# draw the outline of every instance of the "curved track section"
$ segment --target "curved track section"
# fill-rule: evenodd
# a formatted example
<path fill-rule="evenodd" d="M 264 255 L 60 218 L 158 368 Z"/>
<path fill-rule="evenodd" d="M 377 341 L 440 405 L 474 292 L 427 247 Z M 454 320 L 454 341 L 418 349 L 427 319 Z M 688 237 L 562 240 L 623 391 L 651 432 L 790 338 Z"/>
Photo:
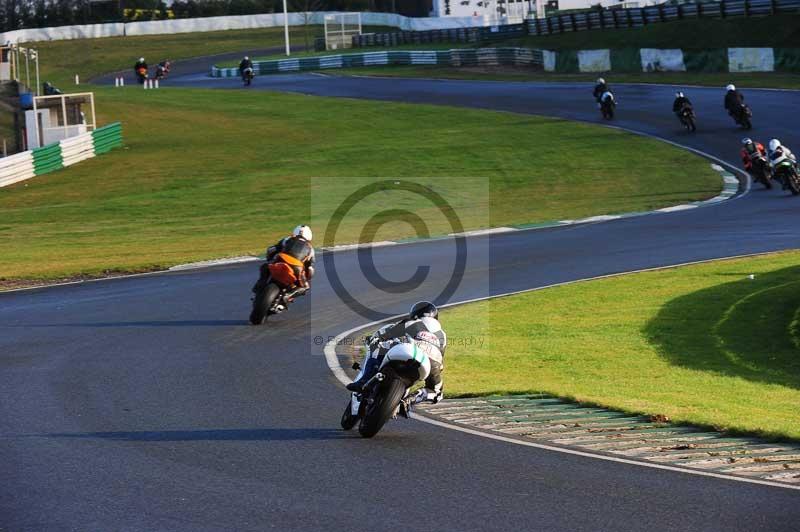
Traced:
<path fill-rule="evenodd" d="M 333 335 L 364 322 L 337 299 L 323 270 L 311 295 L 263 328 L 247 326 L 248 292 L 257 268 L 247 264 L 0 294 L 0 527 L 12 530 L 326 530 L 434 528 L 438 530 L 794 530 L 800 517 L 795 491 L 649 469 L 510 445 L 419 423 L 393 423 L 375 439 L 366 441 L 337 429 L 346 394 L 330 372 L 315 337 Z M 710 258 L 798 247 L 799 203 L 778 192 L 754 191 L 741 199 L 705 208 L 581 226 L 470 237 L 469 252 L 490 262 L 469 262 L 465 278 L 452 300 L 456 301 L 604 274 Z M 567 118 L 593 120 L 587 86 L 386 80 L 289 76 L 257 80 L 257 86 L 317 94 L 455 104 L 529 112 L 557 112 Z M 693 138 L 679 132 L 673 115 L 647 110 L 668 107 L 670 88 L 633 86 L 619 87 L 620 125 L 667 137 L 734 162 L 740 134 L 725 117 L 711 118 L 721 104 L 721 91 L 693 89 L 702 128 Z M 766 131 L 793 145 L 800 141 L 783 113 L 800 105 L 799 93 L 749 91 L 758 124 L 787 124 Z M 450 251 L 436 241 L 374 249 L 375 265 L 382 271 L 447 262 Z M 402 313 L 417 294 L 387 296 L 367 285 L 361 295 L 380 302 L 386 312 Z M 345 283 L 361 278 L 356 252 L 336 252 L 339 275 Z M 237 84 L 191 76 L 170 82 L 235 88 Z M 432 269 L 426 288 L 445 285 L 450 274 Z"/>

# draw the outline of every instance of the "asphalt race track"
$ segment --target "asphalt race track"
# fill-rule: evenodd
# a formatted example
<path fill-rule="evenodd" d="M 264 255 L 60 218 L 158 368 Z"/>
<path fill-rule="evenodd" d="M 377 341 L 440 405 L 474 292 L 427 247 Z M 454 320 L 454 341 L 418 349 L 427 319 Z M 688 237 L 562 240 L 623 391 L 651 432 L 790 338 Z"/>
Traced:
<path fill-rule="evenodd" d="M 651 469 L 512 445 L 412 421 L 392 422 L 374 440 L 364 440 L 337 427 L 347 394 L 330 372 L 316 338 L 332 336 L 367 321 L 349 310 L 332 291 L 322 260 L 312 294 L 262 328 L 245 324 L 256 263 L 160 274 L 0 294 L 0 530 L 456 530 L 742 530 L 796 531 L 800 516 L 798 491 Z M 467 271 L 452 302 L 615 272 L 743 254 L 799 247 L 800 199 L 757 186 L 733 201 L 697 209 L 587 225 L 469 238 Z M 257 78 L 253 87 L 324 95 L 463 105 L 598 121 L 588 85 L 371 79 L 289 75 Z M 687 89 L 698 111 L 698 134 L 689 137 L 670 112 L 673 87 L 618 86 L 618 125 L 670 139 L 736 164 L 742 134 L 722 111 L 722 89 Z M 423 292 L 436 293 L 450 277 L 453 247 L 447 243 L 429 242 L 374 249 L 376 268 L 387 278 L 402 279 L 418 265 L 435 265 L 419 291 L 386 295 L 362 280 L 356 251 L 335 252 L 337 271 L 344 284 L 358 286 L 358 298 L 400 314 Z M 791 147 L 800 146 L 790 110 L 800 109 L 800 92 L 745 91 L 754 112 L 753 136 L 764 142 L 775 135 Z M 236 89 L 240 82 L 189 75 L 168 82 Z"/>

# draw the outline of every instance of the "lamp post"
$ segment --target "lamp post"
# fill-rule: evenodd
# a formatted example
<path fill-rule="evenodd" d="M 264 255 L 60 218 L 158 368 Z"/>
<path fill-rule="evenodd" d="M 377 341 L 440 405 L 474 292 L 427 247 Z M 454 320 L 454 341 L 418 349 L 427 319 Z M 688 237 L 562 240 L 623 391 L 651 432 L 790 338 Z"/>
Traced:
<path fill-rule="evenodd" d="M 283 0 L 284 20 L 285 45 L 286 56 L 290 56 L 290 52 L 289 33 L 288 19 L 287 0 Z"/>

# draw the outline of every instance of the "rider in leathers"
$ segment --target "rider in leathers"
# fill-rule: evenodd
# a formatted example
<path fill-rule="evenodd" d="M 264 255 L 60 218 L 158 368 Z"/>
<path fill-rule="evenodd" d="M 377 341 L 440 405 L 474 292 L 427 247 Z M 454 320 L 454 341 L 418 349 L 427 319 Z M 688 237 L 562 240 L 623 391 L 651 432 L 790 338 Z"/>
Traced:
<path fill-rule="evenodd" d="M 762 144 L 749 138 L 742 139 L 741 157 L 746 171 L 751 172 L 753 165 L 753 158 L 761 156 L 766 158 L 767 156 L 766 150 Z"/>
<path fill-rule="evenodd" d="M 424 401 L 439 402 L 443 397 L 443 359 L 447 344 L 447 338 L 438 319 L 438 309 L 431 302 L 423 301 L 413 305 L 408 317 L 394 324 L 381 328 L 369 341 L 370 348 L 359 378 L 346 386 L 349 391 L 360 392 L 364 384 L 375 375 L 385 354 L 398 342 L 412 343 L 420 350 L 424 351 L 430 360 L 431 370 L 425 381 L 425 387 L 409 400 L 410 404 Z"/>
<path fill-rule="evenodd" d="M 299 225 L 293 231 L 292 236 L 285 237 L 276 244 L 268 248 L 266 254 L 266 261 L 261 267 L 259 280 L 253 288 L 253 292 L 257 292 L 269 278 L 269 264 L 277 259 L 290 264 L 295 270 L 295 274 L 300 281 L 299 285 L 285 295 L 286 299 L 304 295 L 310 288 L 309 280 L 314 276 L 315 253 L 311 243 L 313 236 L 310 228 L 305 225 Z"/>
<path fill-rule="evenodd" d="M 609 87 L 603 77 L 596 80 L 596 84 L 593 91 L 593 95 L 596 100 L 598 104 L 598 108 L 600 108 L 603 94 L 610 91 Z"/>
<path fill-rule="evenodd" d="M 734 85 L 731 84 L 726 87 L 726 93 L 724 101 L 724 106 L 730 115 L 738 120 L 740 117 L 742 107 L 744 104 L 744 98 L 743 94 L 736 90 Z"/>
<path fill-rule="evenodd" d="M 673 103 L 673 111 L 678 117 L 680 119 L 683 108 L 688 106 L 691 110 L 692 104 L 688 97 L 685 96 L 683 92 L 677 92 L 675 99 Z"/>
<path fill-rule="evenodd" d="M 791 161 L 797 172 L 797 159 L 791 150 L 787 147 L 781 144 L 781 142 L 777 139 L 772 139 L 768 145 L 770 166 L 774 169 L 777 165 L 780 162 L 787 158 Z M 782 180 L 782 184 L 785 191 L 789 185 L 785 180 Z"/>
<path fill-rule="evenodd" d="M 253 69 L 253 65 L 252 60 L 250 60 L 249 56 L 245 56 L 242 60 L 239 65 L 239 70 L 240 76 L 244 76 L 244 73 L 247 68 Z"/>

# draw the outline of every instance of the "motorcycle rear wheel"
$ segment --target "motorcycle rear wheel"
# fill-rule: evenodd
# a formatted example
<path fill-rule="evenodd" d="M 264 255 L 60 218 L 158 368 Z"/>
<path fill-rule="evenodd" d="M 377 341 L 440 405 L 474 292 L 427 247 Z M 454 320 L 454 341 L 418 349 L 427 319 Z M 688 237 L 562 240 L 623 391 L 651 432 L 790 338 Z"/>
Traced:
<path fill-rule="evenodd" d="M 250 316 L 250 322 L 254 325 L 261 325 L 267 321 L 269 308 L 274 300 L 278 295 L 280 291 L 279 287 L 278 287 L 272 283 L 268 283 L 265 288 L 258 291 L 255 295 L 253 306 Z"/>
<path fill-rule="evenodd" d="M 397 408 L 405 393 L 406 389 L 404 382 L 398 378 L 391 378 L 388 383 L 383 384 L 375 395 L 373 404 L 367 405 L 365 414 L 359 426 L 359 432 L 362 437 L 369 438 L 375 436 L 389 419 Z"/>

